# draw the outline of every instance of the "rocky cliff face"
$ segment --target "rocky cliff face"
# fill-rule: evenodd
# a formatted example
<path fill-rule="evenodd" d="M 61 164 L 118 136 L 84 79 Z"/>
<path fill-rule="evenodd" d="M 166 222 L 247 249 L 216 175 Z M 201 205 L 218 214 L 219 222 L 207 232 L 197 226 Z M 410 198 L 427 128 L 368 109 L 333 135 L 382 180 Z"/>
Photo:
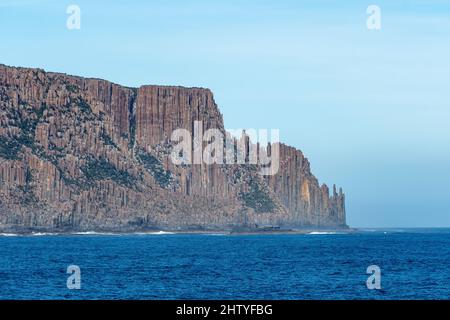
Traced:
<path fill-rule="evenodd" d="M 183 128 L 193 132 L 195 121 L 201 121 L 204 130 L 214 128 L 224 132 L 223 119 L 210 91 L 206 89 L 157 86 L 144 86 L 137 89 L 124 87 L 103 80 L 89 79 L 44 71 L 39 69 L 16 68 L 0 65 L 0 229 L 49 230 L 99 230 L 128 231 L 159 228 L 177 229 L 222 228 L 267 226 L 344 227 L 345 223 L 344 194 L 335 188 L 330 198 L 327 185 L 319 186 L 317 179 L 311 174 L 308 160 L 296 149 L 280 144 L 280 171 L 274 176 L 261 176 L 255 166 L 244 164 L 223 165 L 189 164 L 175 165 L 169 157 L 174 144 L 170 139 L 173 130 Z"/>

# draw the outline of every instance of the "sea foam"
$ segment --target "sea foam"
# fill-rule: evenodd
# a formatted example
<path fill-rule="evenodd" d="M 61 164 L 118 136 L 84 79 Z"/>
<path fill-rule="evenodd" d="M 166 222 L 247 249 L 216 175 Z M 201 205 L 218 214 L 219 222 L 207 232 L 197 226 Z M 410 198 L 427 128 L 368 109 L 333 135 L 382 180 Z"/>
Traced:
<path fill-rule="evenodd" d="M 342 234 L 344 233 L 334 232 L 322 232 L 317 231 L 308 233 L 310 235 L 329 235 Z"/>
<path fill-rule="evenodd" d="M 155 232 L 138 232 L 133 234 L 140 235 L 161 235 L 176 234 L 173 232 L 162 231 L 159 231 Z"/>

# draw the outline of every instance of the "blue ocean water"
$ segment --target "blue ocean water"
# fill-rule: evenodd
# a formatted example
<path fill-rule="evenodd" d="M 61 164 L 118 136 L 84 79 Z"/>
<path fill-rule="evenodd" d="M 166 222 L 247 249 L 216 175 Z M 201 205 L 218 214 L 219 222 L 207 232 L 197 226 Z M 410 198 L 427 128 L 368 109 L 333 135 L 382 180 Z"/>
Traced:
<path fill-rule="evenodd" d="M 347 234 L 223 235 L 183 234 L 129 235 L 68 235 L 0 236 L 0 299 L 450 299 L 450 229 L 415 229 L 390 230 L 368 230 Z M 368 265 L 378 265 L 381 269 L 381 290 L 369 290 L 366 286 Z M 68 290 L 66 283 L 70 275 L 66 273 L 68 265 L 79 265 L 81 272 L 81 290 Z"/>

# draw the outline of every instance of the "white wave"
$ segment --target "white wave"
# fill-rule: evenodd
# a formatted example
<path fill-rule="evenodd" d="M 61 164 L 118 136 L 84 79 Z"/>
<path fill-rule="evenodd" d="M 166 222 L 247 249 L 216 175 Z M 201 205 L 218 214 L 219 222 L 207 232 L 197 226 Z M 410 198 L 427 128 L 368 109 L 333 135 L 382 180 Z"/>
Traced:
<path fill-rule="evenodd" d="M 162 231 L 159 231 L 155 232 L 138 232 L 133 234 L 140 235 L 161 235 L 176 234 L 173 232 Z"/>
<path fill-rule="evenodd" d="M 118 235 L 120 234 L 113 233 L 103 232 L 87 231 L 85 232 L 75 232 L 71 234 L 76 235 Z"/>
<path fill-rule="evenodd" d="M 308 233 L 310 235 L 331 235 L 338 234 L 342 234 L 344 233 L 334 232 L 322 232 L 317 231 Z"/>
<path fill-rule="evenodd" d="M 54 233 L 42 232 L 34 232 L 29 235 L 34 236 L 51 236 L 58 235 L 58 233 Z"/>
<path fill-rule="evenodd" d="M 0 236 L 8 237 L 12 237 L 19 236 L 19 234 L 9 233 L 0 233 Z"/>
<path fill-rule="evenodd" d="M 376 232 L 379 230 L 373 229 L 358 229 L 359 231 L 366 232 Z"/>

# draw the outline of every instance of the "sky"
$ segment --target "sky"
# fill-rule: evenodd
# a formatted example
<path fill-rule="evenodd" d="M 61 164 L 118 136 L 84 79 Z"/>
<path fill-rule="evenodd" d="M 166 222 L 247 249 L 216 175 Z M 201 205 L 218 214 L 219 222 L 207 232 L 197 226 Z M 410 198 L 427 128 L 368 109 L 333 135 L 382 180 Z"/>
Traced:
<path fill-rule="evenodd" d="M 347 222 L 353 227 L 450 227 L 450 0 L 349 0 L 345 1 L 305 0 L 190 1 L 186 0 L 161 1 L 23 0 L 0 0 L 0 63 L 13 66 L 38 67 L 46 70 L 106 79 L 124 85 L 137 87 L 146 84 L 178 85 L 211 88 L 221 111 L 227 128 L 280 129 L 280 140 L 303 151 L 310 161 L 313 173 L 322 182 L 343 188 L 346 194 Z M 381 13 L 381 30 L 368 30 L 366 22 L 369 16 L 366 10 L 369 5 L 378 5 Z M 81 11 L 80 29 L 67 29 L 68 5 L 77 5 Z"/>

